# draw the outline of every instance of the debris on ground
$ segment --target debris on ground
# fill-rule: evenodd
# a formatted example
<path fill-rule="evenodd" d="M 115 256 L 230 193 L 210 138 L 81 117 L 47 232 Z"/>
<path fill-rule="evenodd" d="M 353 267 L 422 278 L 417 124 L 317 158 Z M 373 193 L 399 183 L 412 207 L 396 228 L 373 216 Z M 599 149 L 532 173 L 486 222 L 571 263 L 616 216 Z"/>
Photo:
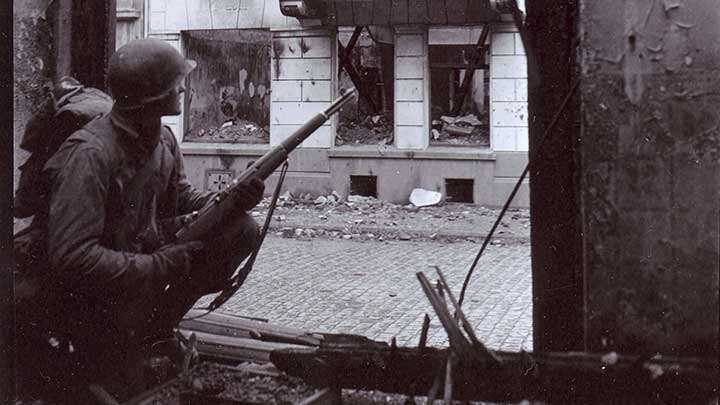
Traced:
<path fill-rule="evenodd" d="M 432 120 L 431 141 L 434 144 L 452 144 L 482 146 L 489 146 L 489 128 L 487 116 L 479 118 L 474 114 L 467 114 L 454 117 L 445 115 Z"/>
<path fill-rule="evenodd" d="M 393 122 L 391 113 L 386 113 L 377 115 L 370 115 L 350 120 L 341 121 L 338 126 L 335 144 L 338 146 L 347 145 L 391 145 L 393 142 Z"/>
<path fill-rule="evenodd" d="M 188 142 L 202 142 L 225 143 L 269 143 L 269 126 L 261 126 L 254 122 L 237 118 L 227 121 L 218 127 L 212 127 L 189 131 L 188 136 L 184 139 Z"/>
<path fill-rule="evenodd" d="M 192 369 L 187 379 L 178 379 L 156 392 L 151 400 L 145 403 L 156 405 L 179 405 L 187 402 L 187 398 L 203 398 L 210 402 L 204 403 L 216 403 L 222 401 L 237 401 L 244 404 L 291 404 L 298 403 L 314 394 L 317 390 L 300 379 L 281 373 L 277 375 L 260 375 L 232 367 L 209 362 L 202 362 Z"/>
<path fill-rule="evenodd" d="M 336 190 L 323 195 L 285 192 L 279 197 L 269 231 L 271 235 L 308 241 L 314 238 L 340 239 L 358 241 L 413 241 L 430 240 L 444 242 L 468 242 L 481 243 L 499 214 L 500 209 L 465 203 L 446 202 L 442 201 L 434 205 L 420 207 L 413 204 L 396 204 L 368 196 L 355 195 L 341 196 Z M 496 231 L 493 239 L 503 244 L 529 243 L 530 223 L 530 214 L 528 209 L 511 208 Z M 259 222 L 263 221 L 269 207 L 270 199 L 266 197 L 250 214 Z"/>

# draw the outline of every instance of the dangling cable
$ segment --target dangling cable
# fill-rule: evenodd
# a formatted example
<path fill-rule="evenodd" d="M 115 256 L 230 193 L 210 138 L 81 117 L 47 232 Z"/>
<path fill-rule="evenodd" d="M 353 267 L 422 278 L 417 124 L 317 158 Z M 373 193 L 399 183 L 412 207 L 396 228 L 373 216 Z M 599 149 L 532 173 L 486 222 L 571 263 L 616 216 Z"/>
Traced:
<path fill-rule="evenodd" d="M 506 201 L 501 211 L 491 229 L 486 236 L 480 250 L 476 256 L 465 278 L 458 300 L 458 307 L 461 307 L 464 300 L 466 290 L 472 275 L 480 258 L 484 252 L 497 227 L 498 227 L 511 203 L 528 173 L 531 161 L 529 161 Z M 538 141 L 538 155 L 545 140 L 549 133 L 554 127 L 572 97 L 579 83 L 577 79 L 567 94 L 558 110 L 555 114 L 549 126 L 544 130 L 542 135 Z"/>

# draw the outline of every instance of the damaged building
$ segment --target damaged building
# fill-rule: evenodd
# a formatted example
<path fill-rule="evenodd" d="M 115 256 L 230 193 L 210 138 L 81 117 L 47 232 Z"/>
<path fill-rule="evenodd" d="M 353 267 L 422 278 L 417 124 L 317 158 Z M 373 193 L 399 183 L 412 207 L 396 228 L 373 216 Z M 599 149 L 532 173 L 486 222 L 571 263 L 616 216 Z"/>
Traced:
<path fill-rule="evenodd" d="M 392 86 L 381 71 L 369 83 L 382 84 L 374 97 L 382 111 L 392 111 L 392 143 L 337 144 L 339 119 L 330 120 L 291 155 L 287 185 L 293 189 L 349 192 L 354 188 L 389 200 L 406 198 L 411 187 L 420 186 L 486 204 L 501 204 L 527 163 L 528 149 L 532 152 L 532 190 L 522 189 L 517 204 L 531 203 L 534 349 L 536 353 L 583 351 L 616 355 L 602 358 L 602 374 L 617 382 L 605 368 L 616 363 L 618 353 L 638 355 L 632 366 L 671 380 L 678 368 L 646 368 L 657 354 L 689 357 L 714 364 L 708 381 L 717 381 L 720 247 L 720 157 L 718 65 L 720 60 L 718 9 L 708 2 L 653 2 L 569 1 L 550 6 L 528 3 L 528 28 L 536 63 L 528 64 L 513 24 L 487 10 L 467 10 L 468 1 L 329 1 L 335 12 L 296 17 L 283 15 L 275 0 L 118 2 L 117 25 L 118 46 L 131 37 L 152 36 L 165 40 L 201 60 L 218 52 L 228 60 L 244 43 L 238 28 L 259 31 L 268 47 L 269 83 L 263 92 L 247 65 L 227 68 L 227 83 L 205 82 L 209 105 L 193 108 L 194 101 L 204 98 L 188 90 L 184 116 L 167 120 L 181 140 L 192 183 L 215 190 L 338 96 L 340 87 L 353 81 L 341 72 L 337 49 L 348 46 L 356 26 L 363 26 L 352 63 L 374 66 L 377 48 L 363 60 L 361 48 L 374 46 L 372 26 L 383 26 L 392 42 Z M 36 0 L 15 7 L 15 144 L 39 98 L 41 82 L 70 72 L 92 86 L 103 87 L 103 69 L 114 46 L 115 22 L 107 10 L 114 2 Z M 492 22 L 485 58 L 467 82 L 475 83 L 461 105 L 450 95 L 470 77 L 457 65 L 432 69 L 435 42 L 449 32 L 457 49 L 441 57 L 465 61 L 487 22 Z M 208 128 L 256 124 L 267 112 L 268 142 L 205 142 L 190 121 L 192 114 L 201 116 L 205 107 Z M 450 127 L 481 127 L 487 117 L 489 146 L 435 144 Z M 349 123 L 368 106 L 358 105 L 344 111 Z M 244 97 L 249 97 L 257 115 L 245 119 Z M 624 379 L 630 391 L 644 388 L 632 379 Z M 528 72 L 535 75 L 536 87 L 528 86 Z M 575 389 L 564 380 L 560 394 Z M 23 157 L 16 146 L 15 170 Z M 435 107 L 433 95 L 447 91 Z M 79 47 L 71 38 L 86 38 Z M 195 48 L 185 45 L 194 39 L 199 41 Z M 443 13 L 431 8 L 443 3 Z M 534 119 L 528 121 L 527 102 Z M 534 136 L 528 143 L 528 125 Z"/>
<path fill-rule="evenodd" d="M 464 0 L 441 2 L 407 2 L 331 1 L 322 6 L 310 2 L 298 10 L 289 2 L 262 0 L 228 1 L 184 0 L 181 5 L 164 0 L 145 0 L 146 35 L 167 41 L 198 62 L 198 68 L 188 76 L 184 114 L 166 120 L 180 138 L 190 181 L 211 190 L 222 186 L 250 162 L 284 139 L 314 114 L 327 107 L 343 88 L 356 87 L 359 97 L 302 144 L 291 158 L 286 188 L 295 193 L 366 195 L 397 203 L 406 203 L 412 189 L 419 188 L 441 192 L 446 200 L 500 206 L 527 162 L 528 141 L 526 56 L 511 17 Z M 528 206 L 528 185 L 524 184 L 514 204 Z"/>

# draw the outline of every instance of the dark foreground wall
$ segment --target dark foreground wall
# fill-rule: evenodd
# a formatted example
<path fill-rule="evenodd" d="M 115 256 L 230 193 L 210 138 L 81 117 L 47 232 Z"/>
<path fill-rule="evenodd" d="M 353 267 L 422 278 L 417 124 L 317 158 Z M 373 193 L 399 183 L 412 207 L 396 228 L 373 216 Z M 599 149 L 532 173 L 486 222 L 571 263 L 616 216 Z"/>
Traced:
<path fill-rule="evenodd" d="M 660 2 L 648 0 L 585 0 L 581 2 L 582 58 L 582 126 L 580 154 L 582 158 L 582 209 L 586 282 L 586 345 L 592 350 L 655 351 L 677 354 L 718 353 L 718 295 L 720 207 L 720 17 L 720 9 L 715 1 L 691 0 Z"/>

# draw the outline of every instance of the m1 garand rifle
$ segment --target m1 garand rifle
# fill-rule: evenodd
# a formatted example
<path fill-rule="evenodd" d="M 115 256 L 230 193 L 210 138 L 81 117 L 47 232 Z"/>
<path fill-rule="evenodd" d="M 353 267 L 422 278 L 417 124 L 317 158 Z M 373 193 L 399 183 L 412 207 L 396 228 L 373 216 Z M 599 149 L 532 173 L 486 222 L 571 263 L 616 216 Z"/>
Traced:
<path fill-rule="evenodd" d="M 177 243 L 185 243 L 193 241 L 205 241 L 222 226 L 234 210 L 233 194 L 237 192 L 237 185 L 253 177 L 263 180 L 267 179 L 278 167 L 286 161 L 290 153 L 321 126 L 346 103 L 354 96 L 355 88 L 346 91 L 325 110 L 317 114 L 313 117 L 281 143 L 262 156 L 236 178 L 231 183 L 227 188 L 221 191 L 207 204 L 194 215 L 194 219 L 186 224 L 176 232 Z"/>
<path fill-rule="evenodd" d="M 193 219 L 185 223 L 176 233 L 177 243 L 184 243 L 195 241 L 207 241 L 223 227 L 235 210 L 233 194 L 238 192 L 237 185 L 254 177 L 264 181 L 281 165 L 286 162 L 289 154 L 349 101 L 355 96 L 355 88 L 344 91 L 328 108 L 313 117 L 281 143 L 263 155 L 231 182 L 227 188 L 219 192 L 215 197 L 196 213 L 191 214 Z M 272 203 L 262 230 L 258 246 L 238 274 L 232 278 L 230 283 L 208 308 L 212 311 L 221 305 L 239 289 L 250 271 L 253 263 L 268 227 L 275 201 L 278 196 L 284 174 L 284 170 L 274 194 Z"/>

